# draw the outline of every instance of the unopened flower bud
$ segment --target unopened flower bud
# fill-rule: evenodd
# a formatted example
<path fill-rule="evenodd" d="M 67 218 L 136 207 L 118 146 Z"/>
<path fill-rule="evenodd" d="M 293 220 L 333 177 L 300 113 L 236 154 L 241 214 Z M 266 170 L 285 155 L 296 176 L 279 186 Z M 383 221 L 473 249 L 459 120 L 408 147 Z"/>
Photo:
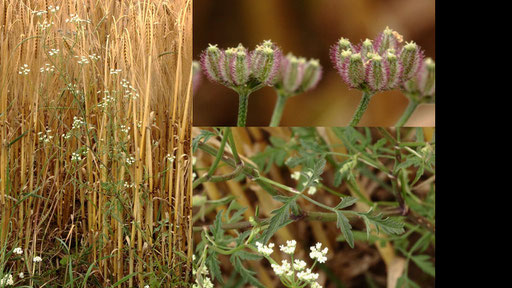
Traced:
<path fill-rule="evenodd" d="M 406 81 L 412 78 L 417 72 L 423 59 L 422 53 L 416 43 L 410 42 L 405 45 L 402 50 L 400 54 L 400 60 L 402 68 L 402 73 L 401 80 Z"/>
<path fill-rule="evenodd" d="M 200 65 L 198 61 L 193 61 L 192 68 L 193 72 L 192 83 L 192 93 L 195 94 L 195 93 L 200 85 L 200 84 L 202 80 L 201 69 Z"/>
<path fill-rule="evenodd" d="M 306 66 L 304 70 L 304 74 L 303 79 L 300 90 L 305 92 L 315 88 L 319 81 L 321 80 L 323 71 L 322 67 L 317 59 L 310 59 L 306 64 Z"/>
<path fill-rule="evenodd" d="M 387 84 L 387 78 L 386 71 L 383 64 L 382 57 L 378 55 L 372 55 L 372 58 L 368 61 L 370 61 L 367 66 L 368 71 L 367 74 L 367 80 L 370 87 L 373 91 L 378 91 L 384 88 Z"/>
<path fill-rule="evenodd" d="M 353 49 L 352 45 L 348 39 L 344 38 L 340 38 L 337 44 L 333 45 L 330 50 L 330 57 L 332 62 L 336 68 L 340 73 L 340 75 L 343 68 L 342 67 L 347 58 L 347 57 L 351 55 L 353 51 Z"/>
<path fill-rule="evenodd" d="M 431 58 L 427 58 L 422 64 L 418 72 L 415 77 L 404 83 L 404 89 L 410 93 L 416 94 L 421 97 L 428 96 L 435 96 L 435 63 Z"/>
<path fill-rule="evenodd" d="M 398 46 L 400 41 L 402 41 L 398 37 L 398 36 L 402 36 L 388 27 L 386 27 L 386 29 L 380 34 L 375 43 L 375 49 L 378 53 L 382 55 L 384 53 L 389 49 L 396 49 Z"/>
<path fill-rule="evenodd" d="M 301 85 L 304 74 L 305 62 L 305 58 L 298 58 L 293 55 L 290 52 L 282 61 L 281 75 L 282 79 L 282 88 L 290 94 L 294 93 Z"/>
<path fill-rule="evenodd" d="M 370 39 L 366 39 L 361 45 L 360 51 L 359 52 L 361 55 L 363 59 L 368 59 L 372 56 L 369 56 L 374 53 L 373 45 L 371 40 Z"/>
<path fill-rule="evenodd" d="M 204 72 L 208 78 L 212 81 L 218 82 L 222 82 L 223 80 L 220 69 L 221 57 L 222 51 L 215 45 L 210 44 L 208 48 L 201 54 L 201 66 Z"/>
<path fill-rule="evenodd" d="M 253 77 L 257 79 L 258 81 L 267 85 L 273 85 L 275 81 L 276 81 L 281 59 L 281 52 L 279 48 L 274 44 L 270 41 L 266 41 L 259 45 L 258 45 L 252 53 L 252 59 L 251 66 Z"/>
<path fill-rule="evenodd" d="M 360 53 L 350 55 L 349 63 L 348 61 L 348 67 L 345 69 L 344 78 L 345 81 L 350 87 L 355 88 L 359 87 L 365 80 L 365 67 Z"/>
<path fill-rule="evenodd" d="M 250 74 L 250 60 L 248 56 L 247 49 L 240 43 L 239 46 L 235 48 L 229 48 L 222 53 L 221 64 L 221 74 L 225 82 L 229 85 L 234 87 L 239 86 L 243 86 L 248 82 Z"/>
<path fill-rule="evenodd" d="M 399 65 L 397 56 L 391 51 L 386 55 L 386 62 L 387 78 L 387 82 L 386 89 L 392 89 L 396 87 L 400 82 L 401 70 L 401 66 Z"/>

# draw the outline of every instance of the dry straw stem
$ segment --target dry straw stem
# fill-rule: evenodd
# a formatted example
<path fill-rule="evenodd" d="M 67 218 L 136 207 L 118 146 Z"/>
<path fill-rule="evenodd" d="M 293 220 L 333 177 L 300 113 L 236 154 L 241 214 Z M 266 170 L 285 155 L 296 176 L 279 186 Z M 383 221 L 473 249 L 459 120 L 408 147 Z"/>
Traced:
<path fill-rule="evenodd" d="M 191 274 L 190 252 L 192 245 L 191 208 L 191 161 L 190 150 L 191 96 L 190 91 L 192 58 L 191 43 L 192 0 L 110 1 L 99 0 L 63 1 L 13 1 L 1 0 L 0 8 L 0 246 L 18 244 L 29 253 L 51 257 L 56 255 L 46 255 L 58 241 L 53 238 L 64 239 L 66 244 L 76 250 L 90 249 L 86 256 L 90 263 L 96 263 L 92 275 L 101 282 L 112 284 L 133 273 L 126 284 L 130 287 L 140 286 L 154 276 L 168 283 L 179 278 L 188 280 Z M 25 63 L 31 70 L 26 74 L 17 74 Z M 54 66 L 53 71 L 39 72 L 40 68 Z M 51 13 L 50 5 L 61 8 Z"/>

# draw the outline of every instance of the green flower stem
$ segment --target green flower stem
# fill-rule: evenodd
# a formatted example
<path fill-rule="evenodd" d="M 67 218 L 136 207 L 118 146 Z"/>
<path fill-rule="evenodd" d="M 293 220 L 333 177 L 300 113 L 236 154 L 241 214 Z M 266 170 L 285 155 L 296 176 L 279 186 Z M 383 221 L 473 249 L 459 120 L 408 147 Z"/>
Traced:
<path fill-rule="evenodd" d="M 270 127 L 278 127 L 280 123 L 286 102 L 290 95 L 286 94 L 285 92 L 278 90 L 277 91 L 277 100 L 272 116 L 270 124 Z"/>
<path fill-rule="evenodd" d="M 240 127 L 244 127 L 246 126 L 246 122 L 248 107 L 249 96 L 251 92 L 247 90 L 240 90 L 239 93 L 239 100 L 238 119 L 237 126 Z"/>
<path fill-rule="evenodd" d="M 403 127 L 403 126 L 407 121 L 413 113 L 419 104 L 419 102 L 415 100 L 410 100 L 410 101 L 406 109 L 399 120 L 398 121 L 395 125 L 395 127 Z"/>
<path fill-rule="evenodd" d="M 373 93 L 366 89 L 364 89 L 363 92 L 362 98 L 352 119 L 349 124 L 349 126 L 355 126 L 358 124 L 366 110 L 367 110 L 370 100 L 373 95 Z"/>

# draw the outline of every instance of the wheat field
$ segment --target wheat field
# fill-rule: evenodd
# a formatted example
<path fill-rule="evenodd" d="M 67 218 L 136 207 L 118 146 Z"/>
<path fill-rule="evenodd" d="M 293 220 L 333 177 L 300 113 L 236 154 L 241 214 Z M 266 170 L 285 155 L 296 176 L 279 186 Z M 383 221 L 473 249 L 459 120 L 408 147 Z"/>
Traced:
<path fill-rule="evenodd" d="M 192 0 L 113 1 L 94 0 L 1 0 L 0 7 L 0 280 L 10 277 L 15 286 L 46 287 L 186 287 L 191 278 L 191 181 L 190 132 L 191 128 Z"/>

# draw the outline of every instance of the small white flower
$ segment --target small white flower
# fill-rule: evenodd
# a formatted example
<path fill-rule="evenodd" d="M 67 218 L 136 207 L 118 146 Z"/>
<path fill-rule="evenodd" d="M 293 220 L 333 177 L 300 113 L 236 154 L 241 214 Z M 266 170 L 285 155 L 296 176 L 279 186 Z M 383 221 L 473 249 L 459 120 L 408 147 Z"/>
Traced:
<path fill-rule="evenodd" d="M 299 171 L 295 171 L 297 172 L 292 173 L 291 178 L 298 181 L 300 179 L 301 173 Z"/>
<path fill-rule="evenodd" d="M 4 286 L 3 285 L 7 286 L 14 285 L 13 276 L 11 274 L 7 274 L 1 279 L 0 280 L 0 286 Z"/>
<path fill-rule="evenodd" d="M 296 246 L 296 241 L 294 240 L 290 240 L 292 241 L 286 241 L 286 246 L 282 245 L 280 245 L 280 250 L 285 253 L 290 255 L 294 253 Z"/>
<path fill-rule="evenodd" d="M 150 286 L 149 285 L 145 285 L 144 288 L 150 288 Z"/>
<path fill-rule="evenodd" d="M 305 269 L 307 264 L 305 261 L 299 259 L 295 259 L 294 262 L 293 266 L 294 270 L 299 271 L 301 271 Z"/>
<path fill-rule="evenodd" d="M 42 262 L 42 258 L 40 256 L 36 256 L 33 258 L 33 262 L 36 263 Z"/>
<path fill-rule="evenodd" d="M 19 255 L 23 254 L 23 251 L 21 247 L 18 247 L 14 249 L 13 252 L 14 253 Z"/>
<path fill-rule="evenodd" d="M 267 256 L 271 255 L 273 253 L 273 249 L 271 249 L 275 246 L 274 243 L 270 243 L 267 245 L 263 245 L 262 243 L 258 242 L 254 243 L 256 244 L 258 251 L 261 254 Z"/>
<path fill-rule="evenodd" d="M 311 186 L 308 191 L 307 193 L 310 195 L 312 195 L 316 194 L 317 190 L 318 189 L 314 186 Z"/>
<path fill-rule="evenodd" d="M 303 281 L 310 282 L 314 281 L 318 279 L 319 275 L 318 273 L 312 273 L 311 269 L 309 268 L 304 271 L 298 272 L 297 275 L 298 279 L 302 280 Z"/>
<path fill-rule="evenodd" d="M 271 266 L 277 276 L 290 276 L 294 273 L 292 272 L 290 262 L 289 264 L 287 260 L 282 260 L 282 264 L 281 265 L 273 264 Z"/>
<path fill-rule="evenodd" d="M 21 75 L 28 75 L 28 74 L 30 71 L 29 66 L 26 64 L 24 64 L 24 65 L 20 67 L 20 71 L 18 73 Z"/>
<path fill-rule="evenodd" d="M 312 282 L 310 287 L 313 288 L 322 288 L 322 286 L 316 282 Z"/>
<path fill-rule="evenodd" d="M 316 243 L 316 246 L 311 246 L 311 250 L 310 255 L 309 253 L 311 259 L 316 260 L 320 263 L 325 263 L 325 262 L 327 259 L 326 254 L 327 256 L 328 250 L 328 248 L 327 247 L 322 250 L 321 251 L 322 244 L 320 243 Z"/>
<path fill-rule="evenodd" d="M 24 279 L 24 273 L 22 272 L 20 272 L 18 276 L 20 279 Z"/>

